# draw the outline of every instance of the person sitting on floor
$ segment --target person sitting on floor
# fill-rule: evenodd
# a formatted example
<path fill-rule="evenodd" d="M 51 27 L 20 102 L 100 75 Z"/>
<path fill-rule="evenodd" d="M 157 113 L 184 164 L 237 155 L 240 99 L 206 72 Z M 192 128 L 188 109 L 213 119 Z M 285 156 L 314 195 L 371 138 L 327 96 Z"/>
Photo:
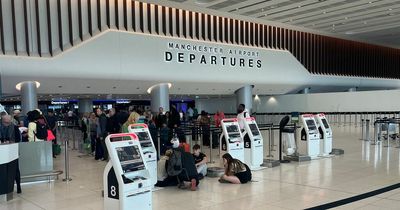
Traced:
<path fill-rule="evenodd" d="M 248 166 L 237 159 L 235 159 L 228 153 L 227 153 L 222 156 L 224 165 L 225 171 L 224 175 L 219 179 L 219 182 L 223 183 L 242 184 L 249 182 L 252 178 L 252 174 L 251 171 Z"/>
<path fill-rule="evenodd" d="M 195 163 L 200 180 L 201 179 L 205 176 L 207 175 L 207 156 L 203 153 L 201 152 L 201 148 L 199 144 L 195 144 L 193 147 L 193 157 L 195 161 Z"/>

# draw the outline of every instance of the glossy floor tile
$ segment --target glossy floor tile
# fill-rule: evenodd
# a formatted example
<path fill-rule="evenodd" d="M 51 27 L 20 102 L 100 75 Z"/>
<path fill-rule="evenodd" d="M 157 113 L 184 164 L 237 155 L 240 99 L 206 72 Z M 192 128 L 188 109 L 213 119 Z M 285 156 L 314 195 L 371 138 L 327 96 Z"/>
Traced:
<path fill-rule="evenodd" d="M 360 140 L 360 129 L 353 126 L 340 127 L 334 126 L 334 148 L 340 148 L 346 150 L 344 155 L 318 159 L 308 162 L 283 164 L 279 167 L 271 168 L 253 172 L 253 182 L 241 185 L 220 184 L 216 178 L 206 178 L 202 180 L 198 191 L 193 192 L 179 189 L 172 187 L 159 190 L 153 193 L 153 210 L 251 210 L 274 209 L 302 209 L 327 203 L 346 198 L 390 185 L 399 182 L 400 172 L 399 160 L 400 156 L 399 148 L 394 148 L 398 142 L 391 142 L 392 147 L 387 147 L 383 144 L 370 146 L 370 142 Z M 70 163 L 72 181 L 67 183 L 58 180 L 50 183 L 25 184 L 21 195 L 15 194 L 16 199 L 7 203 L 0 203 L 0 210 L 35 210 L 39 209 L 52 210 L 102 210 L 103 206 L 101 194 L 103 170 L 106 163 L 101 161 L 95 161 L 91 156 L 83 156 L 75 150 L 71 150 Z M 337 209 L 400 209 L 400 189 L 392 191 L 352 203 L 338 207 Z M 64 164 L 63 156 L 59 156 L 55 161 L 55 169 L 63 170 Z M 221 164 L 216 150 L 212 150 L 214 165 Z M 278 143 L 278 133 L 275 132 L 275 142 Z M 203 148 L 208 155 L 211 149 Z M 277 151 L 271 153 L 277 158 Z"/>

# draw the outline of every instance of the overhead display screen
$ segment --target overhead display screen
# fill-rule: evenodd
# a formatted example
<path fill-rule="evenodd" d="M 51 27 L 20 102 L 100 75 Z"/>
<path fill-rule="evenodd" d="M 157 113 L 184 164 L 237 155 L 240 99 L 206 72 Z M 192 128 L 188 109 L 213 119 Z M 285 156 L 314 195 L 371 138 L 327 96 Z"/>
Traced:
<path fill-rule="evenodd" d="M 138 137 L 141 145 L 142 147 L 143 148 L 148 147 L 152 147 L 152 144 L 151 139 L 147 132 L 141 131 L 143 132 L 135 132 L 135 133 Z"/>
<path fill-rule="evenodd" d="M 252 124 L 254 123 L 250 124 L 249 125 L 249 126 L 253 136 L 259 136 L 260 134 L 256 124 Z"/>
<path fill-rule="evenodd" d="M 145 168 L 140 152 L 139 147 L 136 145 L 132 145 L 134 146 L 118 147 L 114 148 L 117 152 L 118 157 L 123 171 L 123 173 L 127 173 L 142 170 Z"/>
<path fill-rule="evenodd" d="M 325 128 L 328 129 L 329 129 L 329 124 L 328 124 L 326 119 L 322 118 L 321 121 L 322 119 L 322 123 L 323 123 Z"/>
<path fill-rule="evenodd" d="M 309 130 L 317 130 L 316 126 L 314 122 L 314 120 L 306 120 L 307 126 Z"/>

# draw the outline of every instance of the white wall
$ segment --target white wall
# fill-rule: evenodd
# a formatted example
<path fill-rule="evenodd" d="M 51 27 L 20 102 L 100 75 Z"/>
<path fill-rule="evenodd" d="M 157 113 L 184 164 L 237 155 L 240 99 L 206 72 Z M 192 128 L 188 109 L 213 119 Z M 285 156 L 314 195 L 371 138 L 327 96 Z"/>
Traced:
<path fill-rule="evenodd" d="M 386 90 L 384 91 L 373 91 L 351 92 L 330 93 L 308 94 L 283 95 L 277 96 L 260 96 L 260 101 L 253 101 L 253 112 L 264 113 L 289 112 L 297 111 L 302 112 L 352 112 L 375 111 L 400 111 L 400 90 Z M 235 106 L 236 102 L 234 97 L 231 98 L 207 100 L 204 99 L 196 100 L 196 106 L 209 112 L 214 112 L 214 110 L 219 109 L 227 113 L 235 112 L 236 108 Z"/>

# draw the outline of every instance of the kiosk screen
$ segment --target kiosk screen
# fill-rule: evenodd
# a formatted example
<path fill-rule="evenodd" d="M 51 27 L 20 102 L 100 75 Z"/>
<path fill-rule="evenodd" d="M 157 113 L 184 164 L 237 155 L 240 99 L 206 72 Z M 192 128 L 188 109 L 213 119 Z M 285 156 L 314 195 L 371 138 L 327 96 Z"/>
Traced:
<path fill-rule="evenodd" d="M 249 126 L 253 136 L 257 136 L 260 135 L 259 131 L 256 125 L 257 124 L 249 124 Z"/>
<path fill-rule="evenodd" d="M 229 138 L 229 140 L 231 143 L 236 141 L 231 141 L 231 139 L 241 138 L 239 137 L 241 137 L 239 131 L 239 129 L 237 125 L 227 125 L 226 127 Z"/>
<path fill-rule="evenodd" d="M 323 124 L 325 125 L 323 126 L 327 129 L 329 129 L 329 126 L 326 120 L 327 119 L 322 118 L 324 119 L 321 119 Z"/>
<path fill-rule="evenodd" d="M 313 120 L 306 120 L 307 126 L 309 130 L 316 130 L 316 128 L 315 124 Z"/>
<path fill-rule="evenodd" d="M 140 143 L 142 147 L 143 148 L 148 147 L 152 147 L 152 143 L 150 137 L 147 132 L 136 132 L 137 137 L 138 136 Z"/>
<path fill-rule="evenodd" d="M 123 173 L 134 172 L 134 171 L 143 170 L 145 167 L 142 159 L 140 153 L 138 146 L 135 145 L 133 146 L 119 147 L 115 148 L 120 162 Z"/>

